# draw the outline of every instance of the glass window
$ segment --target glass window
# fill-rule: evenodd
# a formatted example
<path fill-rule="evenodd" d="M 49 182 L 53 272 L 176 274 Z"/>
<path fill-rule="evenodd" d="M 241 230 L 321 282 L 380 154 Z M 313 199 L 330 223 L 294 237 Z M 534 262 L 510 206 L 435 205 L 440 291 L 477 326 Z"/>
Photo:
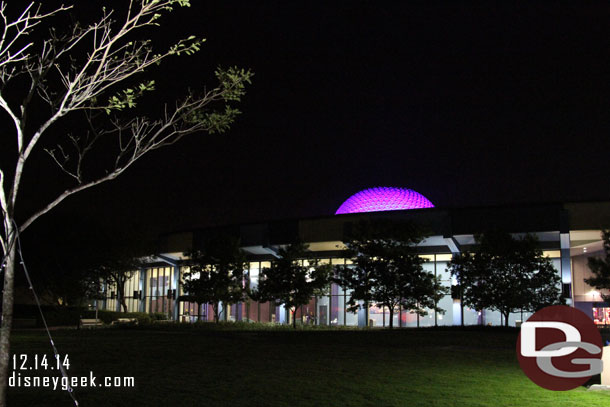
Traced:
<path fill-rule="evenodd" d="M 426 309 L 427 314 L 419 317 L 419 326 L 422 327 L 431 327 L 435 325 L 435 313 L 434 311 L 430 309 Z"/>
<path fill-rule="evenodd" d="M 438 307 L 444 310 L 445 314 L 437 313 L 437 324 L 440 326 L 448 326 L 453 325 L 453 300 L 450 295 L 445 295 L 438 303 Z"/>
<path fill-rule="evenodd" d="M 249 266 L 250 288 L 252 289 L 256 289 L 258 285 L 260 268 L 260 263 L 258 262 L 250 262 Z"/>
<path fill-rule="evenodd" d="M 452 255 L 450 254 L 437 254 L 436 257 L 436 261 L 439 262 L 443 261 L 446 262 L 450 261 L 452 259 Z"/>
<path fill-rule="evenodd" d="M 464 306 L 463 310 L 464 320 L 464 325 L 479 325 L 481 322 L 481 318 L 482 312 L 476 310 L 468 307 Z"/>
<path fill-rule="evenodd" d="M 337 325 L 337 323 L 333 323 L 332 318 L 337 319 L 336 313 L 336 309 L 332 308 L 329 302 L 329 296 L 318 297 L 317 306 L 317 325 L 330 325 L 329 324 Z M 331 320 L 329 322 L 329 308 L 331 308 L 330 316 Z"/>
<path fill-rule="evenodd" d="M 485 310 L 484 317 L 484 321 L 483 321 L 485 325 L 496 326 L 501 326 L 502 324 L 502 317 L 500 312 L 498 311 Z"/>
<path fill-rule="evenodd" d="M 436 266 L 436 270 L 437 276 L 440 276 L 442 282 L 447 284 L 444 285 L 449 285 L 452 280 L 451 274 L 449 270 L 447 268 L 448 262 L 442 261 L 437 261 Z"/>

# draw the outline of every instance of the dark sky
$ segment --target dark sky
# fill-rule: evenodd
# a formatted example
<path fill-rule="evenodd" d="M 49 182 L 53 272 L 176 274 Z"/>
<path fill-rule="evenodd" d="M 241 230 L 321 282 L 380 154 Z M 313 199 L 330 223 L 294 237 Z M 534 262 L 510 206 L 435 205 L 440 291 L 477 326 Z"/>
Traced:
<path fill-rule="evenodd" d="M 116 229 L 144 227 L 150 233 L 192 227 L 333 214 L 339 205 L 353 193 L 372 186 L 399 186 L 413 188 L 441 207 L 596 199 L 610 199 L 610 178 L 608 171 L 610 108 L 610 4 L 603 2 L 416 2 L 306 2 L 196 1 L 190 9 L 175 10 L 163 24 L 162 41 L 194 34 L 208 38 L 199 55 L 167 60 L 162 70 L 152 72 L 164 97 L 178 97 L 178 89 L 212 83 L 210 75 L 215 65 L 249 67 L 255 72 L 254 82 L 240 107 L 243 112 L 231 131 L 221 136 L 197 135 L 145 158 L 118 180 L 77 196 L 50 214 L 37 230 L 68 227 L 86 235 L 88 222 L 112 223 Z M 37 196 L 33 188 L 22 199 Z"/>

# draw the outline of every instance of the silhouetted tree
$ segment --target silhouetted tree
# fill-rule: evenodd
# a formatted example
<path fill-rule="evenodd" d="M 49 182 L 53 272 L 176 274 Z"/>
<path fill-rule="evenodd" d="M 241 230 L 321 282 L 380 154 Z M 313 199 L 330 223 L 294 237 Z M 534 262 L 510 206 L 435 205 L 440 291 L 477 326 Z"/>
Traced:
<path fill-rule="evenodd" d="M 259 275 L 259 280 L 257 289 L 253 291 L 252 296 L 256 301 L 273 301 L 279 304 L 283 304 L 285 308 L 291 311 L 293 315 L 293 327 L 296 327 L 296 312 L 299 307 L 308 303 L 313 296 L 325 294 L 330 284 L 332 272 L 332 267 L 327 264 L 321 264 L 315 259 L 308 259 L 308 245 L 298 242 L 279 249 L 278 253 L 279 258 L 273 261 L 270 268 L 263 268 Z"/>
<path fill-rule="evenodd" d="M 67 229 L 60 234 L 56 233 L 73 219 L 71 214 L 46 219 L 51 222 L 42 231 L 36 230 L 39 234 L 28 234 L 24 240 L 30 252 L 37 255 L 28 257 L 28 268 L 34 280 L 35 289 L 47 299 L 62 305 L 81 306 L 93 299 L 100 299 L 103 282 L 119 286 L 118 299 L 125 309 L 124 283 L 143 265 L 141 259 L 149 254 L 151 243 L 146 240 L 147 228 L 133 223 L 130 228 L 124 229 L 103 219 L 78 219 L 79 223 L 87 232 L 85 233 L 76 229 Z M 125 272 L 117 272 L 125 268 Z"/>
<path fill-rule="evenodd" d="M 119 258 L 109 259 L 97 264 L 91 268 L 89 278 L 96 278 L 105 282 L 107 287 L 112 287 L 116 290 L 117 300 L 122 308 L 123 312 L 128 312 L 125 294 L 125 286 L 127 282 L 137 274 L 140 269 L 145 263 L 142 258 L 132 257 Z"/>
<path fill-rule="evenodd" d="M 38 275 L 36 279 L 37 285 L 41 290 L 45 298 L 53 300 L 58 306 L 68 306 L 81 307 L 87 305 L 92 299 L 101 299 L 102 287 L 102 280 L 96 277 L 91 271 L 79 265 L 72 262 L 64 257 L 55 256 L 45 258 L 47 265 L 41 270 L 47 273 L 43 276 Z"/>
<path fill-rule="evenodd" d="M 240 247 L 239 240 L 228 236 L 221 236 L 206 242 L 203 249 L 184 254 L 191 258 L 189 269 L 184 275 L 182 281 L 185 294 L 182 299 L 197 303 L 199 310 L 202 304 L 212 304 L 215 322 L 219 322 L 221 313 L 219 305 L 222 301 L 224 311 L 229 305 L 244 301 L 246 292 L 245 280 L 247 276 L 245 271 L 247 267 L 246 258 Z"/>
<path fill-rule="evenodd" d="M 591 286 L 599 290 L 606 290 L 610 289 L 610 230 L 603 230 L 601 235 L 603 242 L 603 249 L 606 257 L 600 258 L 594 257 L 588 258 L 588 266 L 594 276 L 583 280 Z M 610 294 L 599 293 L 605 302 L 610 302 Z"/>
<path fill-rule="evenodd" d="M 504 318 L 504 323 L 507 327 L 510 313 L 517 311 L 535 311 L 545 306 L 562 302 L 560 285 L 561 280 L 550 259 L 544 256 L 535 235 L 528 234 L 520 238 L 516 238 L 505 232 L 493 231 L 475 236 L 477 246 L 471 251 L 465 251 L 454 257 L 448 267 L 452 275 L 456 277 L 464 305 L 479 310 L 487 309 L 499 311 Z"/>
<path fill-rule="evenodd" d="M 337 268 L 336 282 L 351 292 L 348 303 L 350 311 L 355 311 L 362 307 L 367 310 L 373 302 L 382 307 L 388 307 L 390 315 L 390 328 L 393 328 L 393 320 L 394 310 L 399 306 L 423 316 L 427 314 L 426 309 L 432 309 L 438 312 L 444 311 L 436 306 L 438 301 L 447 290 L 442 287 L 438 278 L 423 269 L 424 258 L 418 255 L 415 246 L 423 240 L 424 236 L 420 229 L 411 223 L 377 220 L 375 221 L 365 221 L 354 224 L 346 242 L 347 253 L 353 260 L 353 265 Z"/>

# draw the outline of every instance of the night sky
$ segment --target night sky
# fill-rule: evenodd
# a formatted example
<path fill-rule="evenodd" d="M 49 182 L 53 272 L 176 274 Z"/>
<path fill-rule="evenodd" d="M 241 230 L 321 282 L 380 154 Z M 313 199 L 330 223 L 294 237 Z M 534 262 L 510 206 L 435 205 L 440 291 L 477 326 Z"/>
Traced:
<path fill-rule="evenodd" d="M 87 224 L 104 223 L 118 233 L 124 228 L 142 230 L 147 237 L 161 232 L 194 227 L 324 215 L 330 215 L 353 193 L 372 186 L 396 186 L 413 188 L 441 207 L 610 199 L 609 153 L 610 139 L 610 7 L 607 3 L 555 2 L 333 2 L 306 2 L 194 1 L 192 8 L 176 10 L 164 21 L 162 42 L 194 34 L 208 39 L 199 55 L 166 60 L 162 69 L 150 73 L 157 81 L 161 99 L 177 97 L 181 89 L 212 83 L 211 73 L 216 65 L 251 68 L 256 74 L 240 109 L 244 112 L 230 131 L 222 135 L 197 135 L 146 157 L 117 180 L 74 197 L 49 214 L 34 231 L 42 236 L 65 229 L 82 236 L 92 233 Z M 36 188 L 29 188 L 21 198 L 35 203 Z"/>

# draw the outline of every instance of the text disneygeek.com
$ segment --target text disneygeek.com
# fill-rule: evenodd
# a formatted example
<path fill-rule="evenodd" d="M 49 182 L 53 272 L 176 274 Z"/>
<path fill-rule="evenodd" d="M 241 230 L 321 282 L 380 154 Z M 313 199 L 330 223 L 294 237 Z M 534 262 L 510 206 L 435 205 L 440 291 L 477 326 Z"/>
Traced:
<path fill-rule="evenodd" d="M 94 375 L 92 371 L 89 372 L 89 376 L 58 377 L 46 376 L 26 376 L 14 371 L 9 378 L 9 387 L 22 388 L 50 388 L 54 390 L 68 390 L 68 389 L 105 387 L 108 388 L 135 387 L 135 382 L 134 377 L 111 376 L 107 376 L 99 378 Z"/>

